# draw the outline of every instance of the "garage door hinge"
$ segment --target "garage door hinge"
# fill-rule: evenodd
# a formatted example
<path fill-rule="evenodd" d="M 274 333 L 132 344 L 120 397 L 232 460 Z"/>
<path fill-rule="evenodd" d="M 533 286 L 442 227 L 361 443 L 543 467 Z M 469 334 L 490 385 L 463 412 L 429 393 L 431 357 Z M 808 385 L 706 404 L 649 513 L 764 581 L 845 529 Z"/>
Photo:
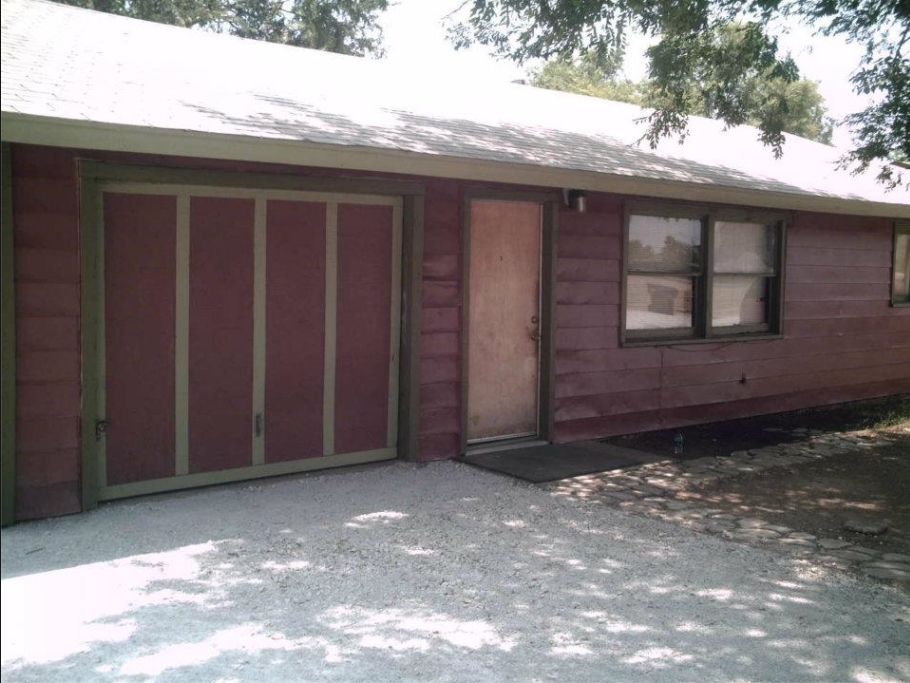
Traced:
<path fill-rule="evenodd" d="M 95 433 L 96 441 L 100 441 L 104 437 L 106 436 L 109 424 L 108 420 L 104 419 L 99 419 L 95 421 Z"/>

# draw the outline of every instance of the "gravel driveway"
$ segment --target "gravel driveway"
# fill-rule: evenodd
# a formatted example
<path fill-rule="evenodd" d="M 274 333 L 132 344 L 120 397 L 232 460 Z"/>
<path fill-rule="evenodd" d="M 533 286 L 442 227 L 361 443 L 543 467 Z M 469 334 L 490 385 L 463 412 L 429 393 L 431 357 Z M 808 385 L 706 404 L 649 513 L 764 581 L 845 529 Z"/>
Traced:
<path fill-rule="evenodd" d="M 603 680 L 692 681 L 893 681 L 910 679 L 910 596 L 889 587 L 815 569 L 779 555 L 616 510 L 557 497 L 540 489 L 451 462 L 420 467 L 396 463 L 343 472 L 106 504 L 92 513 L 16 526 L 2 532 L 2 664 L 4 681 L 576 681 Z"/>

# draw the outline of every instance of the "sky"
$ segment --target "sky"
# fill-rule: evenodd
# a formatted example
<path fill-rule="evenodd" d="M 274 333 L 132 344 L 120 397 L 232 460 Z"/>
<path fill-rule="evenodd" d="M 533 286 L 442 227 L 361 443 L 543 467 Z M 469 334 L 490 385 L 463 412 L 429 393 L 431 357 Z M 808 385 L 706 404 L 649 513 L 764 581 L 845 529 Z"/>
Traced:
<path fill-rule="evenodd" d="M 388 61 L 420 79 L 457 78 L 492 84 L 509 82 L 527 77 L 528 65 L 519 66 L 510 61 L 495 59 L 482 45 L 457 52 L 444 35 L 443 18 L 459 6 L 462 0 L 396 0 L 384 15 L 382 22 Z M 860 46 L 847 44 L 842 38 L 814 36 L 811 28 L 795 25 L 779 40 L 782 49 L 791 53 L 804 77 L 817 81 L 830 115 L 836 120 L 863 108 L 869 100 L 853 93 L 849 78 L 863 54 Z M 644 37 L 636 36 L 630 40 L 624 72 L 627 78 L 637 80 L 645 76 L 646 62 L 643 54 L 649 42 Z M 839 147 L 851 145 L 851 138 L 846 128 L 835 128 L 834 143 Z"/>

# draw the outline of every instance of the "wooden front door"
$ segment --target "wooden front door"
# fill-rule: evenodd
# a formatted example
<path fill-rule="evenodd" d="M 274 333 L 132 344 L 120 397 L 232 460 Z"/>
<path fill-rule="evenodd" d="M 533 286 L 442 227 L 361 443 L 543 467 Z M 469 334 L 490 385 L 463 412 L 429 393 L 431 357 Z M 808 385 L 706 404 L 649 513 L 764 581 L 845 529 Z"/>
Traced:
<path fill-rule="evenodd" d="M 540 346 L 541 204 L 532 202 L 476 200 L 471 203 L 468 323 L 468 395 L 467 440 L 473 442 L 538 435 Z"/>

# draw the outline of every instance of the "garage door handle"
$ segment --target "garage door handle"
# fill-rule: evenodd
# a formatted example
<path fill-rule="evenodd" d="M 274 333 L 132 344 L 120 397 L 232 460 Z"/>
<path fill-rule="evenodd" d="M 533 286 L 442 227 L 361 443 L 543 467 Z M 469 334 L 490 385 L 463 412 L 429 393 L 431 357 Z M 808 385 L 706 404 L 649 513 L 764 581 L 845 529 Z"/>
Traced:
<path fill-rule="evenodd" d="M 262 434 L 263 428 L 263 415 L 260 413 L 256 413 L 254 422 L 255 436 L 259 438 Z"/>
<path fill-rule="evenodd" d="M 104 419 L 98 419 L 95 423 L 95 435 L 96 441 L 99 441 L 107 435 L 109 424 L 108 420 Z"/>

